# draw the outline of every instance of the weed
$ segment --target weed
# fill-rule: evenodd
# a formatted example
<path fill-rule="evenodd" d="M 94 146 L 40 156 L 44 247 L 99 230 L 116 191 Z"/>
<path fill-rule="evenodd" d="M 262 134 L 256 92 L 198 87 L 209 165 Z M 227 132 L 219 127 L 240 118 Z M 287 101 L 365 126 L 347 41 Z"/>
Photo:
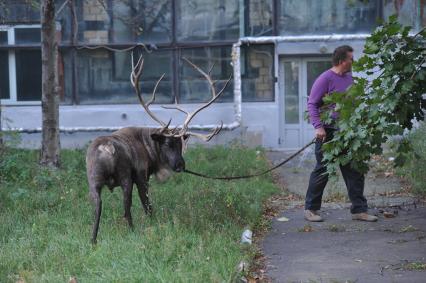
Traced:
<path fill-rule="evenodd" d="M 305 225 L 304 226 L 304 227 L 298 229 L 298 232 L 310 232 L 314 231 L 313 227 L 311 225 L 307 224 Z"/>
<path fill-rule="evenodd" d="M 414 270 L 421 271 L 426 270 L 426 263 L 422 262 L 411 262 L 406 264 L 405 264 L 403 268 L 407 270 Z"/>
<path fill-rule="evenodd" d="M 328 226 L 328 230 L 331 232 L 343 232 L 347 229 L 342 225 L 332 224 Z"/>
<path fill-rule="evenodd" d="M 400 229 L 400 233 L 413 232 L 419 230 L 411 225 L 409 225 Z"/>

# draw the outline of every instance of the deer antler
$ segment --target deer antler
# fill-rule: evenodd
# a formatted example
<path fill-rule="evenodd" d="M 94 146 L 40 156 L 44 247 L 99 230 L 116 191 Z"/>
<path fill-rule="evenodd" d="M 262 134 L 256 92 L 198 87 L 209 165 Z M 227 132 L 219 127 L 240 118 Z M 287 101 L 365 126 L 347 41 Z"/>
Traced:
<path fill-rule="evenodd" d="M 142 95 L 139 86 L 139 81 L 141 74 L 143 68 L 144 60 L 142 56 L 140 56 L 135 66 L 134 64 L 133 53 L 132 51 L 131 57 L 132 67 L 132 71 L 130 76 L 130 80 L 133 87 L 138 97 L 139 101 L 142 106 L 152 119 L 159 123 L 162 127 L 162 131 L 165 131 L 169 125 L 171 121 L 171 119 L 167 124 L 162 121 L 153 114 L 149 107 L 155 100 L 155 94 L 158 86 L 161 80 L 164 78 L 165 74 L 162 75 L 157 82 L 152 93 L 152 97 L 148 103 L 145 103 L 142 97 Z"/>
<path fill-rule="evenodd" d="M 213 67 L 211 67 L 208 73 L 205 72 L 186 58 L 183 58 L 187 63 L 204 76 L 204 78 L 208 81 L 211 91 L 212 98 L 206 103 L 201 106 L 191 113 L 177 106 L 163 106 L 163 108 L 169 109 L 173 109 L 177 110 L 186 114 L 187 116 L 179 132 L 176 136 L 191 135 L 201 139 L 205 141 L 209 141 L 212 137 L 218 134 L 221 130 L 223 126 L 223 122 L 221 122 L 221 125 L 217 127 L 209 134 L 205 135 L 188 131 L 189 124 L 196 114 L 209 106 L 219 98 L 229 83 L 232 77 L 232 74 L 229 78 L 225 83 L 221 90 L 217 94 L 215 87 L 216 81 L 212 81 L 210 74 Z"/>
<path fill-rule="evenodd" d="M 177 127 L 173 129 L 168 129 L 171 122 L 171 118 L 167 124 L 162 121 L 153 114 L 149 107 L 155 100 L 155 94 L 160 81 L 164 78 L 165 74 L 162 75 L 157 82 L 153 90 L 151 99 L 146 104 L 144 101 L 139 86 L 139 81 L 143 67 L 144 59 L 140 56 L 135 66 L 132 52 L 132 70 L 130 78 L 131 83 L 134 88 L 140 103 L 153 120 L 159 123 L 162 127 L 160 133 L 167 136 L 182 137 L 185 135 L 191 135 L 208 142 L 211 138 L 219 133 L 223 127 L 223 122 L 211 132 L 208 134 L 201 134 L 188 131 L 189 124 L 194 117 L 202 110 L 208 107 L 220 97 L 229 83 L 232 77 L 232 74 L 226 81 L 224 85 L 217 94 L 215 86 L 217 82 L 212 80 L 210 74 L 213 68 L 213 65 L 207 73 L 184 57 L 183 59 L 203 76 L 208 81 L 210 88 L 212 97 L 209 101 L 201 106 L 191 113 L 183 109 L 176 105 L 172 106 L 161 106 L 166 109 L 175 109 L 187 115 L 182 127 Z"/>

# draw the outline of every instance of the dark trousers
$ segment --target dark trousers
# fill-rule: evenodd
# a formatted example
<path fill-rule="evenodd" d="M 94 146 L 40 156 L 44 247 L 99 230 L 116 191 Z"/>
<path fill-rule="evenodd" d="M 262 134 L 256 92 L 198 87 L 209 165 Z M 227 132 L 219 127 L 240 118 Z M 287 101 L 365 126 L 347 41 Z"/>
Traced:
<path fill-rule="evenodd" d="M 319 210 L 321 207 L 321 203 L 324 190 L 328 180 L 328 174 L 324 174 L 326 171 L 325 163 L 322 161 L 323 155 L 321 147 L 324 142 L 317 140 L 315 146 L 315 153 L 317 164 L 310 176 L 308 189 L 306 194 L 305 205 L 305 210 Z M 351 167 L 350 163 L 340 167 L 348 192 L 349 198 L 352 204 L 351 209 L 351 213 L 357 213 L 366 212 L 368 207 L 367 205 L 367 201 L 363 194 L 364 192 L 364 182 L 365 180 L 364 175 Z M 327 136 L 326 141 L 332 140 L 335 129 L 326 129 Z"/>

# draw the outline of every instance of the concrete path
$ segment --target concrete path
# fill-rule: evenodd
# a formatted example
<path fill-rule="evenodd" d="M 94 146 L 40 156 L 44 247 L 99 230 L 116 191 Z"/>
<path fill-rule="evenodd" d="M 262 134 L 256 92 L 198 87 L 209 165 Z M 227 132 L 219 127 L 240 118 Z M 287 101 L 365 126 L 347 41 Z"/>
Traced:
<path fill-rule="evenodd" d="M 291 192 L 303 196 L 297 201 L 283 201 L 281 211 L 272 221 L 272 228 L 260 244 L 266 258 L 266 277 L 268 281 L 279 282 L 426 282 L 426 206 L 403 191 L 403 184 L 384 167 L 376 166 L 368 176 L 365 189 L 371 213 L 378 215 L 379 221 L 375 223 L 352 221 L 349 209 L 350 203 L 340 196 L 346 196 L 346 188 L 342 183 L 333 184 L 327 188 L 326 198 L 341 201 L 324 203 L 321 214 L 326 220 L 320 223 L 308 223 L 303 218 L 303 200 L 310 172 L 314 165 L 312 152 L 280 168 L 277 173 L 279 181 Z M 285 158 L 285 152 L 268 152 L 268 158 L 275 164 Z"/>

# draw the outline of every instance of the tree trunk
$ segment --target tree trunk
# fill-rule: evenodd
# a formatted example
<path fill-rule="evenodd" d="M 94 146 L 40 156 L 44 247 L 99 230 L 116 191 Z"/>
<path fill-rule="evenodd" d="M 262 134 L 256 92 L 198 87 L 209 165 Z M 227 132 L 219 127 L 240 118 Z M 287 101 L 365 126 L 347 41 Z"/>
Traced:
<path fill-rule="evenodd" d="M 42 44 L 41 48 L 42 58 L 42 146 L 40 154 L 40 164 L 45 166 L 60 167 L 60 149 L 59 126 L 59 105 L 57 69 L 58 47 L 56 37 L 55 14 L 55 7 L 54 0 L 42 0 L 41 5 L 41 38 Z"/>

